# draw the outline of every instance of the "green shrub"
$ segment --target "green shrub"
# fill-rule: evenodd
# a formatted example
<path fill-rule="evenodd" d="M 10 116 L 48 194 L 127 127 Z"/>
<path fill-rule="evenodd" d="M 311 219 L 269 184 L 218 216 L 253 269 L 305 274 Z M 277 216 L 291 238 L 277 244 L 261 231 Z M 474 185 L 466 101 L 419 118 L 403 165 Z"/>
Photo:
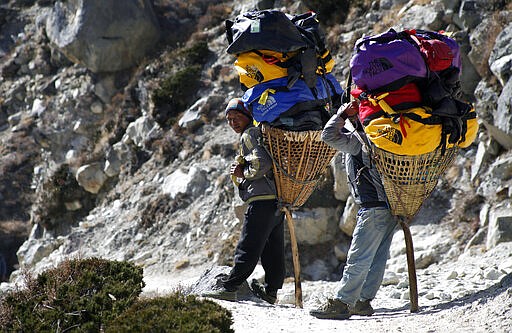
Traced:
<path fill-rule="evenodd" d="M 84 190 L 78 183 L 69 165 L 64 163 L 60 165 L 53 173 L 49 175 L 42 185 L 42 189 L 38 191 L 34 202 L 32 216 L 34 224 L 38 224 L 49 230 L 54 231 L 58 234 L 62 234 L 76 222 L 86 215 L 94 206 L 95 195 Z M 75 210 L 68 210 L 65 203 L 74 201 L 79 201 L 82 208 Z"/>
<path fill-rule="evenodd" d="M 182 49 L 178 52 L 178 57 L 182 58 L 181 63 L 188 65 L 203 65 L 207 62 L 210 51 L 209 50 L 207 41 L 198 41 L 189 47 Z"/>
<path fill-rule="evenodd" d="M 235 332 L 231 329 L 232 321 L 231 313 L 214 302 L 207 300 L 200 300 L 193 296 L 185 296 L 181 293 L 177 293 L 169 296 L 150 299 L 142 299 L 138 301 L 122 314 L 106 325 L 105 329 L 105 333 L 127 333 L 131 332 L 136 333 L 146 332 L 187 333 L 228 333 Z"/>
<path fill-rule="evenodd" d="M 168 77 L 163 81 L 158 89 L 153 93 L 153 99 L 155 106 L 153 117 L 162 127 L 166 128 L 176 122 L 176 117 L 188 107 L 195 98 L 196 92 L 199 86 L 201 74 L 201 66 L 197 65 L 193 65 L 185 68 Z"/>
<path fill-rule="evenodd" d="M 167 67 L 163 75 L 158 88 L 152 92 L 152 100 L 155 106 L 152 115 L 159 124 L 164 128 L 169 128 L 174 124 L 179 114 L 186 110 L 192 103 L 196 101 L 196 95 L 201 83 L 201 75 L 203 66 L 207 63 L 210 53 L 207 41 L 197 41 L 190 46 L 169 52 L 162 56 Z"/>
<path fill-rule="evenodd" d="M 0 332 L 62 332 L 68 330 L 75 332 L 99 332 L 105 322 L 113 319 L 134 303 L 144 287 L 142 268 L 126 262 L 118 262 L 95 258 L 79 260 L 69 260 L 62 263 L 57 267 L 42 273 L 34 279 L 29 279 L 25 289 L 8 293 L 0 302 Z"/>

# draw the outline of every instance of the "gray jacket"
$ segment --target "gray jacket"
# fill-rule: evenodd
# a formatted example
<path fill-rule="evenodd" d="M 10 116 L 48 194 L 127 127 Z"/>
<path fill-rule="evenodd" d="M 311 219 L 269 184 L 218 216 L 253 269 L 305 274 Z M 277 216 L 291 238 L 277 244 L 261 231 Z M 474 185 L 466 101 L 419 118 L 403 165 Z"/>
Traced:
<path fill-rule="evenodd" d="M 330 119 L 325 126 L 322 132 L 322 140 L 330 146 L 345 153 L 346 161 L 346 169 L 350 185 L 351 192 L 356 203 L 362 205 L 370 205 L 381 203 L 387 203 L 387 199 L 380 176 L 375 166 L 371 161 L 370 156 L 362 148 L 362 144 L 354 133 L 350 132 L 344 128 L 345 121 L 341 118 L 339 114 L 335 114 Z M 360 137 L 368 143 L 366 136 L 363 130 L 359 126 L 358 131 Z"/>
<path fill-rule="evenodd" d="M 267 200 L 276 198 L 276 188 L 273 175 L 272 160 L 266 149 L 262 145 L 262 135 L 259 128 L 249 125 L 240 136 L 240 147 L 238 159 L 242 158 L 244 166 L 243 170 L 244 178 L 238 186 L 240 198 L 247 203 L 257 200 Z"/>

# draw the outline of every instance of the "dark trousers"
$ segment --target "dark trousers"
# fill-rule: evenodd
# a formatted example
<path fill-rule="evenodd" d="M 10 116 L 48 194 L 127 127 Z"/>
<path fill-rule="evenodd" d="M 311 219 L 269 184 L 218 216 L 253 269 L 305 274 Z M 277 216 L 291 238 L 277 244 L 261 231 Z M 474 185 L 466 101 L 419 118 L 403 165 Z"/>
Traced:
<path fill-rule="evenodd" d="M 262 200 L 249 203 L 239 241 L 235 250 L 234 265 L 229 275 L 223 282 L 224 287 L 228 290 L 236 290 L 253 272 L 260 258 L 265 273 L 265 283 L 267 292 L 272 291 L 276 291 L 282 287 L 285 276 L 284 241 L 284 234 L 283 213 L 278 211 L 276 200 Z"/>

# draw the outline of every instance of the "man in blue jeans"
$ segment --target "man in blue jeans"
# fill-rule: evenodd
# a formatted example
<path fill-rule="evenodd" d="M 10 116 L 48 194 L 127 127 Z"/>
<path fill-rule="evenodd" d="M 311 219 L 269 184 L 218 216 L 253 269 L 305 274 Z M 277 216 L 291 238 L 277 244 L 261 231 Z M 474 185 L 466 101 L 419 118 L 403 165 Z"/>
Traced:
<path fill-rule="evenodd" d="M 351 191 L 356 203 L 360 205 L 350 248 L 348 253 L 346 265 L 335 298 L 329 299 L 320 308 L 309 311 L 311 315 L 321 319 L 347 319 L 353 314 L 371 316 L 374 312 L 370 302 L 375 296 L 382 282 L 394 230 L 397 224 L 389 209 L 387 198 L 378 172 L 371 161 L 363 141 L 367 146 L 368 142 L 360 123 L 357 129 L 357 133 L 351 132 L 344 128 L 345 122 L 349 117 L 356 116 L 358 112 L 358 103 L 354 101 L 341 106 L 337 113 L 327 123 L 322 132 L 322 140 L 332 147 L 346 154 L 346 167 Z"/>
<path fill-rule="evenodd" d="M 252 116 L 240 99 L 234 98 L 228 104 L 226 110 L 226 119 L 229 125 L 236 133 L 240 134 L 240 151 L 236 161 L 231 165 L 230 172 L 233 180 L 238 188 L 240 198 L 248 204 L 240 238 L 235 250 L 234 265 L 229 274 L 219 279 L 220 288 L 203 294 L 202 296 L 231 301 L 237 301 L 237 290 L 242 284 L 253 272 L 260 258 L 265 274 L 265 285 L 261 285 L 254 280 L 251 285 L 253 291 L 257 296 L 270 303 L 275 303 L 277 298 L 277 291 L 282 288 L 285 276 L 284 229 L 283 219 L 284 215 L 278 210 L 276 190 L 273 174 L 271 157 L 263 146 L 261 130 L 253 125 Z"/>

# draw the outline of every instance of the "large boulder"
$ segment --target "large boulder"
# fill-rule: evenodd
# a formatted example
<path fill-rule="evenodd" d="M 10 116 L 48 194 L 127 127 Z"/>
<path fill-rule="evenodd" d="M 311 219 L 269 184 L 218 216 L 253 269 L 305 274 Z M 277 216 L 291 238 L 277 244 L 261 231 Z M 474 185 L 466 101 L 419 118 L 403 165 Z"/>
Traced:
<path fill-rule="evenodd" d="M 106 72 L 115 72 L 132 67 L 145 56 L 147 52 L 153 48 L 160 36 L 160 29 L 155 15 L 150 0 L 69 0 L 56 2 L 46 22 L 46 29 L 49 39 L 73 62 L 82 64 L 95 73 Z"/>
<path fill-rule="evenodd" d="M 494 124 L 500 129 L 509 135 L 509 137 L 512 136 L 512 116 L 510 112 L 512 105 L 512 77 L 504 86 L 502 91 L 498 99 L 498 106 L 496 111 L 494 115 Z"/>
<path fill-rule="evenodd" d="M 510 200 L 507 200 L 492 208 L 489 215 L 489 226 L 487 236 L 487 248 L 489 249 L 494 247 L 498 244 L 502 242 L 508 242 L 512 241 L 512 225 L 511 204 Z"/>
<path fill-rule="evenodd" d="M 489 65 L 492 72 L 497 77 L 503 87 L 508 82 L 512 75 L 512 23 L 500 32 L 496 39 L 496 41 L 489 58 Z"/>
<path fill-rule="evenodd" d="M 481 77 L 486 77 L 490 75 L 489 65 L 488 61 L 495 42 L 498 35 L 503 28 L 499 21 L 493 18 L 486 18 L 476 27 L 470 36 L 471 49 L 468 56 L 475 69 Z"/>
<path fill-rule="evenodd" d="M 335 239 L 336 233 L 336 208 L 330 208 L 318 207 L 320 208 L 311 209 L 303 208 L 300 210 L 292 212 L 292 216 L 295 223 L 295 230 L 298 244 L 307 244 L 312 245 L 325 243 Z"/>
<path fill-rule="evenodd" d="M 107 179 L 107 175 L 103 171 L 103 166 L 99 163 L 93 163 L 82 166 L 77 170 L 76 175 L 76 179 L 79 185 L 83 187 L 86 191 L 95 194 L 97 194 Z"/>

